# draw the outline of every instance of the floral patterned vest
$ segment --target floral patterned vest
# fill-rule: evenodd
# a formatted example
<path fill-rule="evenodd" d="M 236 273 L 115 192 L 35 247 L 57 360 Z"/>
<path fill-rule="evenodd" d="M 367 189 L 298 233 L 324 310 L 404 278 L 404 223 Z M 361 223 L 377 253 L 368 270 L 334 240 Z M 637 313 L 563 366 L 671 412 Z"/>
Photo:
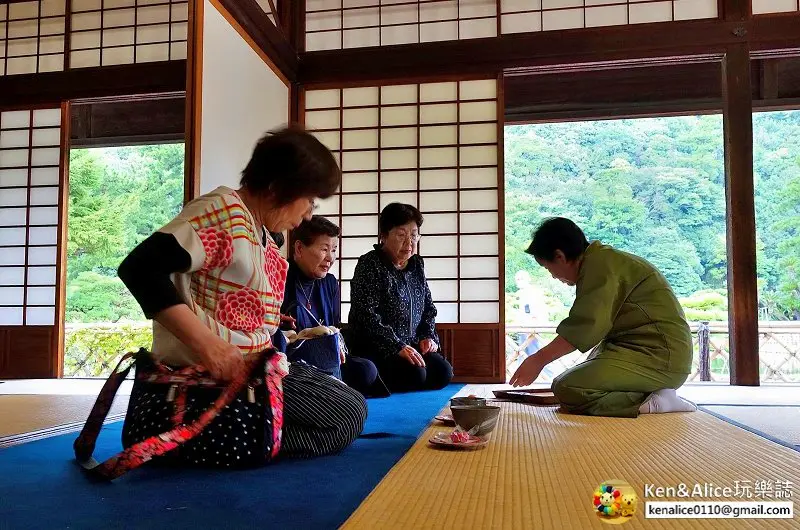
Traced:
<path fill-rule="evenodd" d="M 283 300 L 288 264 L 267 232 L 261 227 L 257 227 L 254 219 L 235 190 L 225 187 L 221 187 L 190 202 L 176 218 L 159 231 L 173 235 L 192 258 L 189 270 L 172 275 L 172 280 L 182 299 L 199 318 L 205 324 L 221 338 L 239 347 L 244 355 L 272 346 L 270 336 L 279 326 L 279 309 Z M 176 366 L 194 364 L 198 360 L 196 355 L 160 324 L 154 321 L 153 355 L 161 361 Z"/>

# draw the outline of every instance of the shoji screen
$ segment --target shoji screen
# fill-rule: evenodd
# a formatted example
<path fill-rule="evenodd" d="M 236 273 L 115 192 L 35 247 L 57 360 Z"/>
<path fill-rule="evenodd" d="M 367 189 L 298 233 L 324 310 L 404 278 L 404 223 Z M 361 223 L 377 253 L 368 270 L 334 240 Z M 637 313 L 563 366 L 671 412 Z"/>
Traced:
<path fill-rule="evenodd" d="M 62 108 L 44 108 L 0 111 L 0 377 L 54 377 L 60 368 L 54 355 L 57 339 L 58 310 L 60 237 L 59 223 L 62 195 L 61 176 L 63 169 L 61 142 Z"/>
<path fill-rule="evenodd" d="M 304 123 L 338 156 L 344 174 L 340 193 L 322 203 L 318 213 L 329 217 L 342 228 L 338 265 L 335 272 L 341 280 L 343 320 L 349 314 L 350 282 L 359 256 L 371 250 L 378 237 L 378 213 L 386 204 L 396 201 L 417 205 L 425 217 L 418 251 L 424 257 L 430 286 L 438 311 L 437 323 L 444 334 L 458 375 L 493 378 L 502 320 L 501 295 L 502 290 L 501 171 L 502 164 L 501 101 L 497 79 L 470 80 L 304 91 Z M 473 346 L 458 347 L 466 341 Z"/>
<path fill-rule="evenodd" d="M 543 0 L 539 1 L 521 0 L 501 0 L 501 33 L 530 32 L 658 22 L 665 22 L 694 19 L 714 18 L 718 16 L 718 0 Z"/>
<path fill-rule="evenodd" d="M 71 0 L 72 6 L 70 25 L 70 68 L 76 68 L 186 59 L 188 0 Z"/>
<path fill-rule="evenodd" d="M 717 0 L 383 0 L 306 0 L 306 50 L 311 51 L 478 38 L 495 36 L 499 33 L 514 33 L 696 19 L 718 17 Z M 754 7 L 757 2 L 778 5 L 795 4 L 796 0 L 754 0 Z M 500 22 L 498 27 L 498 1 Z"/>
<path fill-rule="evenodd" d="M 342 281 L 343 317 L 349 310 L 349 283 L 358 258 L 377 242 L 378 212 L 389 202 L 405 202 L 418 206 L 425 216 L 419 250 L 425 261 L 431 289 L 439 311 L 439 323 L 499 322 L 499 298 L 497 80 L 485 80 L 310 91 L 305 92 L 305 123 L 340 158 L 343 175 L 341 193 L 322 203 L 319 212 L 339 222 L 343 233 L 340 245 L 339 277 Z"/>
<path fill-rule="evenodd" d="M 185 59 L 187 46 L 188 0 L 37 0 L 0 4 L 0 75 L 30 74 L 77 68 Z"/>
<path fill-rule="evenodd" d="M 800 11 L 800 0 L 752 0 L 752 10 L 753 14 L 762 14 Z"/>
<path fill-rule="evenodd" d="M 452 40 L 497 36 L 496 10 L 496 0 L 386 0 L 379 2 L 372 0 L 306 0 L 306 51 Z"/>
<path fill-rule="evenodd" d="M 10 75 L 57 71 L 64 70 L 66 0 L 42 0 L 28 2 L 0 4 L 0 75 Z"/>
<path fill-rule="evenodd" d="M 270 67 L 269 59 L 260 55 L 241 35 L 245 33 L 217 3 L 205 0 L 202 33 L 202 99 L 189 104 L 199 104 L 200 132 L 193 140 L 200 152 L 199 191 L 204 193 L 222 185 L 237 187 L 241 172 L 249 159 L 256 142 L 266 131 L 287 124 L 289 113 L 289 87 Z"/>

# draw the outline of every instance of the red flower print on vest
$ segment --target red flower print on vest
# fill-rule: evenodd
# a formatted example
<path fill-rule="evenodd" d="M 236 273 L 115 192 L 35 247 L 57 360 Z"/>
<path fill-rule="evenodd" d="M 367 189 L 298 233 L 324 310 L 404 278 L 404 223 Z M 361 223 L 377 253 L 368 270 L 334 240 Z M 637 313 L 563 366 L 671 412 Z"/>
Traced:
<path fill-rule="evenodd" d="M 231 263 L 233 255 L 233 239 L 230 233 L 226 231 L 213 228 L 205 228 L 197 231 L 198 234 L 203 244 L 206 256 L 202 269 L 207 270 L 227 267 Z"/>
<path fill-rule="evenodd" d="M 230 329 L 251 332 L 263 326 L 266 312 L 266 307 L 256 291 L 247 288 L 236 291 L 227 292 L 222 295 L 217 304 L 216 313 L 216 320 Z"/>
<path fill-rule="evenodd" d="M 283 298 L 288 269 L 288 262 L 283 258 L 275 247 L 269 246 L 265 251 L 265 270 L 272 292 L 281 299 Z"/>

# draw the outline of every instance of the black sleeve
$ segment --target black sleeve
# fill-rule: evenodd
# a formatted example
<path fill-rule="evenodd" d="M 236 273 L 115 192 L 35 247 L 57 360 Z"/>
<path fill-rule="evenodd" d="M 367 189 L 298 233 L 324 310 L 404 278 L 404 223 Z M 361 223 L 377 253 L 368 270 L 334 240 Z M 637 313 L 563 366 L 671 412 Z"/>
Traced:
<path fill-rule="evenodd" d="M 156 232 L 141 243 L 124 259 L 118 270 L 118 275 L 141 307 L 146 317 L 150 319 L 163 310 L 178 304 L 184 303 L 171 280 L 171 274 L 188 270 L 191 265 L 191 255 L 181 247 L 174 235 Z"/>

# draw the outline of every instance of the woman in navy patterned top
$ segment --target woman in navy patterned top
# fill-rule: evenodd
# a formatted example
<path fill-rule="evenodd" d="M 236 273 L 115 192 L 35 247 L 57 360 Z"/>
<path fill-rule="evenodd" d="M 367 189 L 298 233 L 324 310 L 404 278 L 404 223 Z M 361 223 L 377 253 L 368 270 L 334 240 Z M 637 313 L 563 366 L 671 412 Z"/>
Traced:
<path fill-rule="evenodd" d="M 435 328 L 435 318 L 437 314 L 425 276 L 423 259 L 416 254 L 423 217 L 414 206 L 392 202 L 384 208 L 379 219 L 380 242 L 375 249 L 360 257 L 351 284 L 351 304 L 346 335 L 348 347 L 354 355 L 370 359 L 375 363 L 382 378 L 392 392 L 442 388 L 452 380 L 452 367 L 439 352 L 440 344 Z"/>

